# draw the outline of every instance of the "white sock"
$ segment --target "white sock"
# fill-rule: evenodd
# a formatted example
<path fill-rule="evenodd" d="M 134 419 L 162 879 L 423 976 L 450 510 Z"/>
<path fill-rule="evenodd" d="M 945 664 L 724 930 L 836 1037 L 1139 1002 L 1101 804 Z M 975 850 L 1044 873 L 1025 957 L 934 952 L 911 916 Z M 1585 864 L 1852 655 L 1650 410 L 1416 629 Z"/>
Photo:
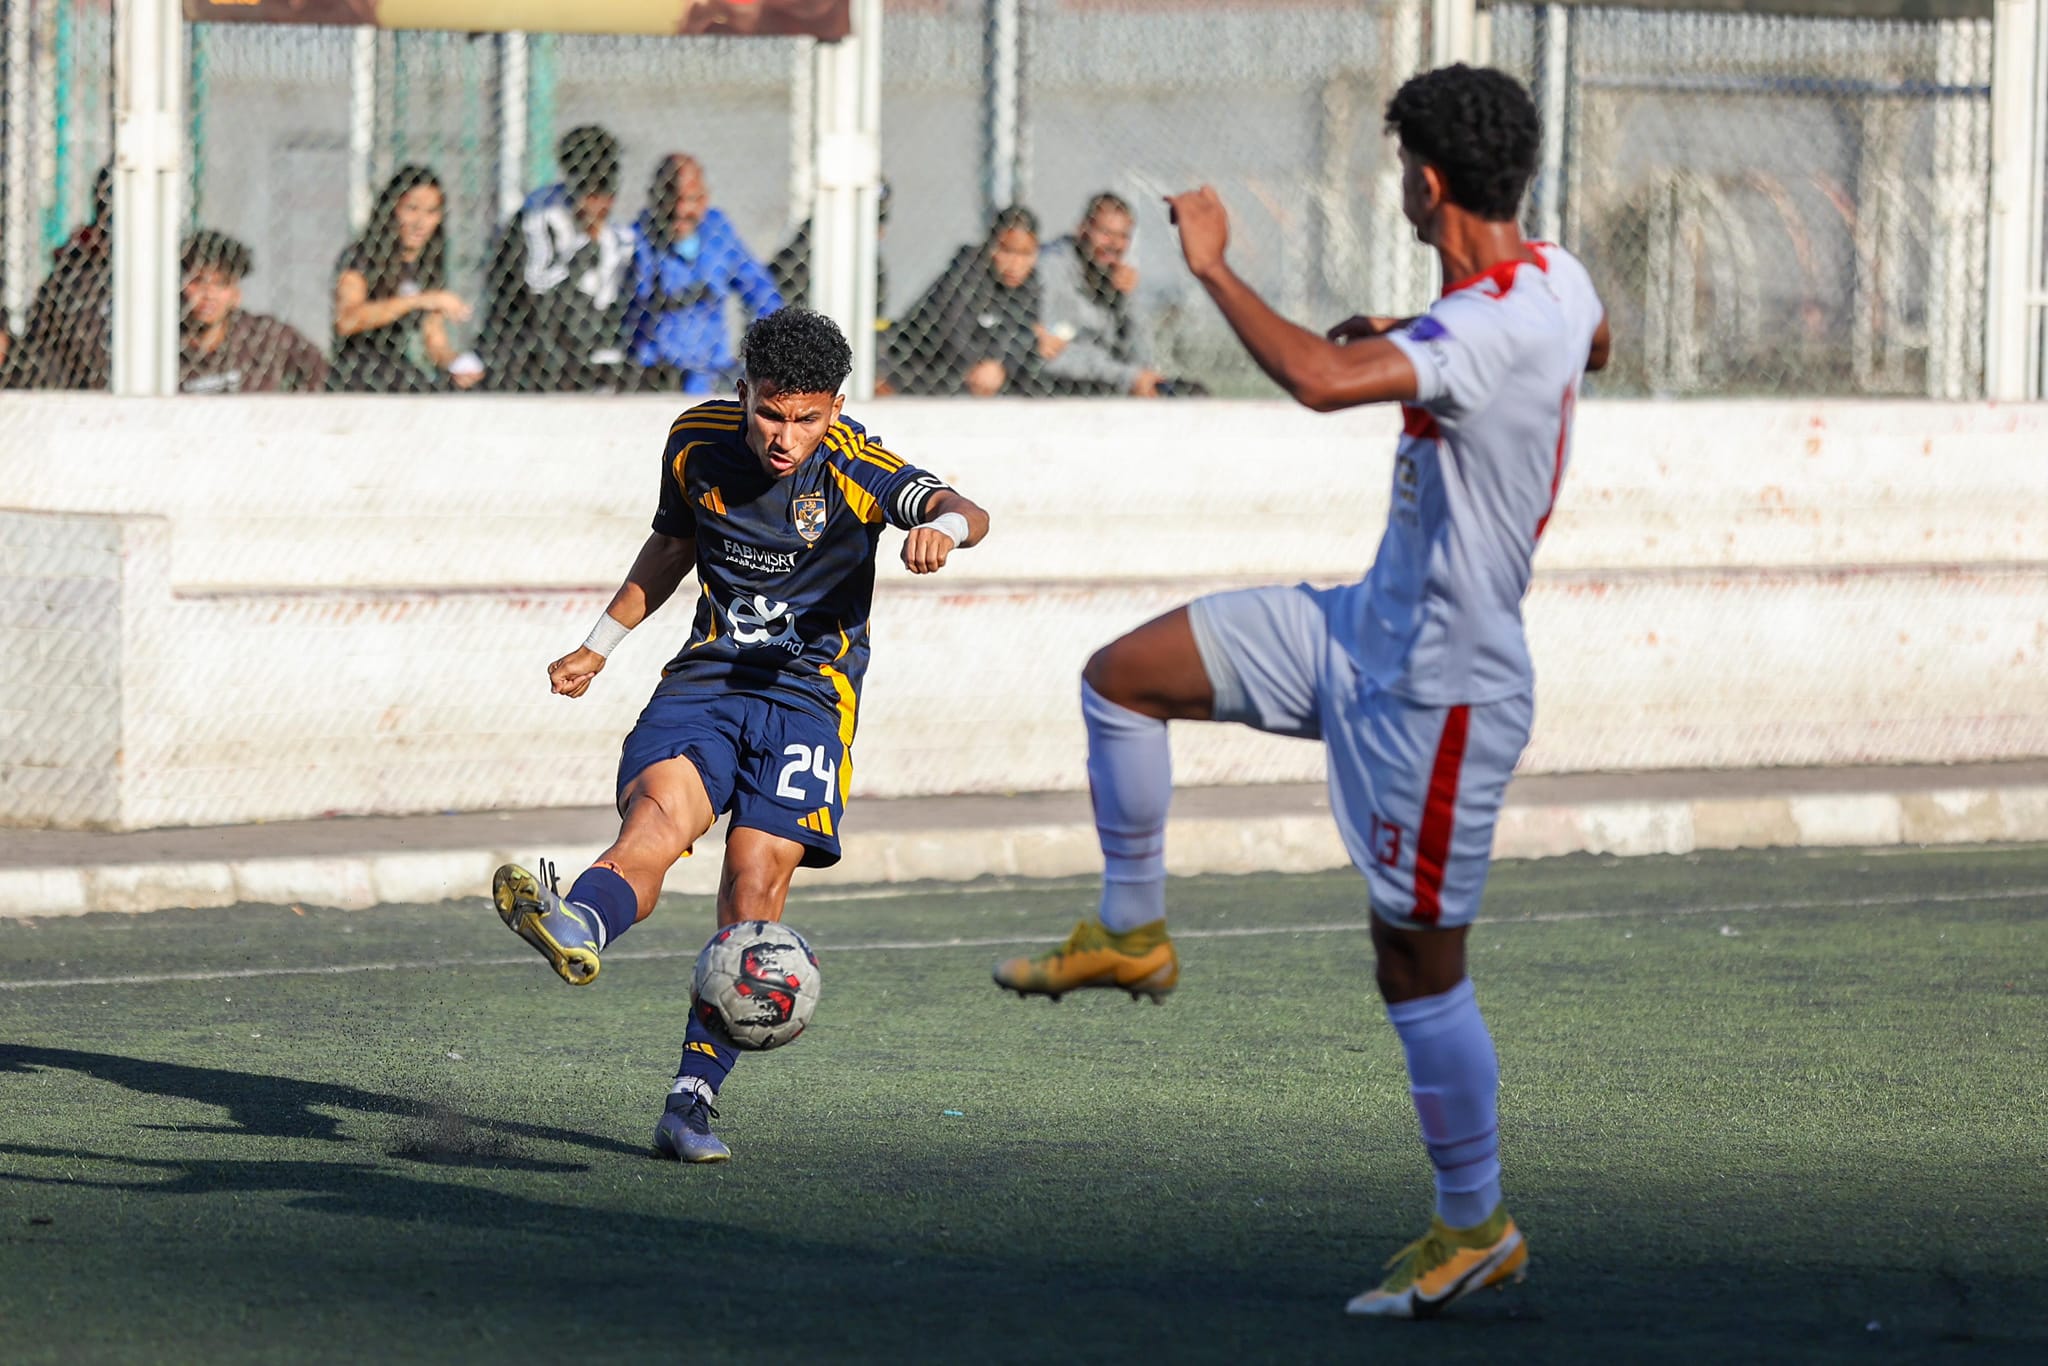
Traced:
<path fill-rule="evenodd" d="M 1118 934 L 1165 918 L 1164 834 L 1172 790 L 1171 763 L 1167 724 L 1102 698 L 1084 679 L 1082 686 L 1082 710 L 1089 744 L 1088 771 L 1096 826 L 1105 864 L 1099 919 L 1106 928 Z"/>
<path fill-rule="evenodd" d="M 1477 1003 L 1469 977 L 1443 994 L 1388 1005 L 1387 1012 L 1404 1046 L 1421 1133 L 1435 1170 L 1438 1213 L 1450 1228 L 1469 1228 L 1484 1222 L 1501 1202 L 1497 1108 L 1498 1064 L 1495 1049 Z"/>
<path fill-rule="evenodd" d="M 703 1098 L 707 1103 L 715 1099 L 717 1092 L 703 1078 L 679 1076 L 673 1080 L 670 1093 L 674 1095 L 687 1093 Z"/>

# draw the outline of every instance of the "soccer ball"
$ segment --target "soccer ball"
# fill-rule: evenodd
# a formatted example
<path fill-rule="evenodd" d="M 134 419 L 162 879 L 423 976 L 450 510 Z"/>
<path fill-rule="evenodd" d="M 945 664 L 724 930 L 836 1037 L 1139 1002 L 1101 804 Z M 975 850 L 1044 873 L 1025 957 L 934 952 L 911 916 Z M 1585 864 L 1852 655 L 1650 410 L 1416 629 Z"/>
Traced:
<path fill-rule="evenodd" d="M 694 966 L 692 1010 L 699 1021 L 741 1050 L 759 1051 L 779 1047 L 798 1038 L 810 1020 L 820 999 L 821 977 L 816 955 L 802 935 L 778 922 L 755 920 L 722 927 L 699 953 Z"/>

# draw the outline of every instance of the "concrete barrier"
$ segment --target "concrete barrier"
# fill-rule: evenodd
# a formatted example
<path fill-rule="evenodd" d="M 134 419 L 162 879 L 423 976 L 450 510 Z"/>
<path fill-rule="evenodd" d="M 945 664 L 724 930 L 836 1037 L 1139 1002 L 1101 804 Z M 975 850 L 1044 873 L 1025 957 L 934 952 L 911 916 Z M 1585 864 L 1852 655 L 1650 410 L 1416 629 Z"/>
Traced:
<path fill-rule="evenodd" d="M 608 798 L 617 744 L 687 627 L 680 603 L 634 634 L 585 700 L 549 697 L 542 666 L 581 639 L 644 535 L 671 405 L 657 400 L 141 400 L 21 395 L 0 409 L 0 508 L 0 584 L 0 648 L 24 666 L 0 716 L 0 823 L 132 829 L 357 813 L 594 804 Z M 1989 405 L 1591 403 L 1526 610 L 1541 683 L 1527 772 L 2004 760 L 2048 754 L 2048 711 L 2041 686 L 2048 627 L 2048 408 Z M 1393 418 L 1382 411 L 1320 417 L 1280 404 L 891 402 L 864 414 L 894 449 L 956 481 L 995 513 L 996 536 L 930 582 L 884 574 L 855 790 L 885 796 L 1070 789 L 1083 782 L 1074 676 L 1096 644 L 1201 590 L 1251 583 L 1354 578 L 1369 560 L 1382 523 Z M 1317 749 L 1232 728 L 1182 728 L 1175 741 L 1179 777 L 1194 784 L 1300 781 L 1320 773 Z"/>

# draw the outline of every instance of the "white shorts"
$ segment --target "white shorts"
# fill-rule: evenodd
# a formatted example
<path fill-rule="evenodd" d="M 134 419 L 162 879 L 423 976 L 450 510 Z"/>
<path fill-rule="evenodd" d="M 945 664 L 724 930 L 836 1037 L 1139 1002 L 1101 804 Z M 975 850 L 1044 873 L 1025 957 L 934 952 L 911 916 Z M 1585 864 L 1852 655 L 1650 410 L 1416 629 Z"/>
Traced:
<path fill-rule="evenodd" d="M 1195 639 L 1215 694 L 1214 720 L 1240 722 L 1263 731 L 1324 741 L 1333 813 L 1352 860 L 1368 880 L 1372 911 L 1384 921 L 1403 928 L 1468 926 L 1477 915 L 1490 861 L 1494 830 L 1509 779 L 1530 735 L 1534 712 L 1531 693 L 1481 704 L 1430 706 L 1391 693 L 1364 679 L 1331 628 L 1332 613 L 1349 613 L 1356 585 L 1324 590 L 1304 585 L 1227 592 L 1195 599 L 1188 608 Z"/>

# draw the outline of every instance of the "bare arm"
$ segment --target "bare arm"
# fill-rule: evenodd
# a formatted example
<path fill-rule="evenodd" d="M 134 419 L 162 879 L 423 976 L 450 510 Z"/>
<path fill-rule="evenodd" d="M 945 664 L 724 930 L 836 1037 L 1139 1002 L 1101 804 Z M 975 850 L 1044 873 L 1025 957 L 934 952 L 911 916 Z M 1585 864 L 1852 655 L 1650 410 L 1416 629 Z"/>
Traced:
<path fill-rule="evenodd" d="M 343 271 L 337 279 L 334 306 L 334 330 L 338 336 L 348 336 L 390 325 L 421 307 L 421 296 L 399 297 L 369 301 L 367 277 L 356 271 Z"/>
<path fill-rule="evenodd" d="M 695 538 L 670 537 L 657 532 L 648 535 L 624 581 L 608 604 L 605 615 L 629 630 L 640 625 L 669 600 L 696 564 Z M 571 697 L 581 697 L 605 663 L 605 656 L 583 645 L 550 665 L 548 671 L 553 692 Z"/>
<path fill-rule="evenodd" d="M 1607 317 L 1603 314 L 1592 340 L 1585 368 L 1588 372 L 1596 372 L 1605 368 L 1610 358 L 1611 336 Z"/>
<path fill-rule="evenodd" d="M 607 614 L 629 629 L 637 627 L 667 602 L 695 566 L 696 554 L 694 538 L 670 537 L 655 531 L 644 542 L 627 576 L 607 607 Z"/>
<path fill-rule="evenodd" d="M 445 322 L 440 314 L 429 314 L 422 322 L 422 337 L 428 358 L 436 368 L 445 371 L 455 358 L 455 352 L 448 338 Z"/>
<path fill-rule="evenodd" d="M 1342 344 L 1288 321 L 1271 308 L 1229 266 L 1223 257 L 1228 237 L 1227 215 L 1213 188 L 1204 188 L 1168 198 L 1187 262 L 1259 367 L 1296 401 L 1316 411 L 1331 411 L 1375 402 L 1412 400 L 1417 394 L 1417 378 L 1407 357 L 1392 343 L 1378 337 Z"/>
<path fill-rule="evenodd" d="M 971 500 L 951 489 L 941 489 L 927 500 L 923 513 L 924 523 L 907 533 L 902 554 L 904 565 L 916 574 L 932 573 L 944 566 L 952 549 L 976 546 L 986 537 L 991 523 L 988 514 Z M 949 513 L 956 513 L 966 520 L 969 534 L 957 546 L 946 534 L 931 527 L 932 522 Z"/>
<path fill-rule="evenodd" d="M 371 301 L 368 297 L 368 282 L 362 273 L 350 270 L 342 272 L 336 280 L 334 323 L 337 335 L 347 336 L 387 326 L 415 311 L 428 312 L 428 326 L 439 325 L 444 315 L 460 322 L 472 316 L 468 304 L 450 290 L 441 289 Z"/>

